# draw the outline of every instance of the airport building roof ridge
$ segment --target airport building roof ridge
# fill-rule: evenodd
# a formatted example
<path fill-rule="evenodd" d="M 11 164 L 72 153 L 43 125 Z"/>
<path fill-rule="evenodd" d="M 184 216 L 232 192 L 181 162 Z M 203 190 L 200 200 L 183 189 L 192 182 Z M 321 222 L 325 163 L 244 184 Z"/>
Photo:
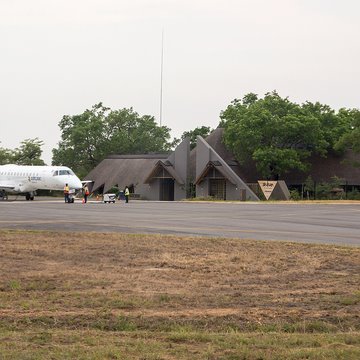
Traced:
<path fill-rule="evenodd" d="M 169 155 L 169 153 L 158 153 L 156 154 L 134 154 L 122 155 L 116 154 L 108 155 L 106 159 L 167 159 Z"/>

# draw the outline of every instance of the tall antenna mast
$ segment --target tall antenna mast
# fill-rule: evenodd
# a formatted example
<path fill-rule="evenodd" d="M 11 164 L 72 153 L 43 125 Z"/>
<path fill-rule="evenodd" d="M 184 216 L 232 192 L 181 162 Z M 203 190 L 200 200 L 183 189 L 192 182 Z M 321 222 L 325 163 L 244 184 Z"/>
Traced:
<path fill-rule="evenodd" d="M 164 31 L 162 28 L 162 36 L 161 53 L 161 70 L 160 87 L 160 128 L 162 125 L 162 101 L 163 83 L 163 64 L 164 46 Z"/>

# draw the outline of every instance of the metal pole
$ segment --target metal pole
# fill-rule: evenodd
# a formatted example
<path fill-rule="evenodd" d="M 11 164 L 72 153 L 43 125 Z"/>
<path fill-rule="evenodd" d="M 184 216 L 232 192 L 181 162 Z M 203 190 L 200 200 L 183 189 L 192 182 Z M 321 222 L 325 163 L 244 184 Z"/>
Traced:
<path fill-rule="evenodd" d="M 163 66 L 164 42 L 164 30 L 162 30 L 162 37 L 161 54 L 161 64 L 160 89 L 160 115 L 159 119 L 160 123 L 160 128 L 162 125 L 162 102 L 163 84 Z"/>

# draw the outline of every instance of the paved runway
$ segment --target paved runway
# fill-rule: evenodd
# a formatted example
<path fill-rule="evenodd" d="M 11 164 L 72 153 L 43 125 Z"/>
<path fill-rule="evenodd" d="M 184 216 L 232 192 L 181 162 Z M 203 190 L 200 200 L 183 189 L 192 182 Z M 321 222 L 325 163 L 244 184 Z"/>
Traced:
<path fill-rule="evenodd" d="M 318 243 L 341 244 L 360 246 L 360 204 L 286 204 L 264 203 L 244 203 L 160 202 L 132 201 L 128 204 L 121 202 L 114 204 L 105 204 L 97 202 L 66 204 L 59 200 L 42 200 L 38 198 L 33 201 L 25 201 L 21 200 L 6 202 L 0 200 L 0 224 L 2 229 L 34 229 L 64 231 L 89 231 L 104 232 L 149 233 L 244 238 L 266 240 L 280 240 Z"/>

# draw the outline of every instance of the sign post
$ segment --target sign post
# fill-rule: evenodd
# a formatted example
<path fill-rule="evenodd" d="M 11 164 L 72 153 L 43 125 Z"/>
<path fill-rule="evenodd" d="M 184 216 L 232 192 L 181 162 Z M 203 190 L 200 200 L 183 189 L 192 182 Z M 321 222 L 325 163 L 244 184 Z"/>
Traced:
<path fill-rule="evenodd" d="M 277 183 L 277 181 L 259 180 L 258 182 L 261 189 L 267 201 L 269 199 Z"/>
<path fill-rule="evenodd" d="M 273 200 L 289 200 L 290 198 L 290 193 L 284 180 L 279 181 L 259 180 L 258 183 L 267 201 L 271 196 Z"/>

